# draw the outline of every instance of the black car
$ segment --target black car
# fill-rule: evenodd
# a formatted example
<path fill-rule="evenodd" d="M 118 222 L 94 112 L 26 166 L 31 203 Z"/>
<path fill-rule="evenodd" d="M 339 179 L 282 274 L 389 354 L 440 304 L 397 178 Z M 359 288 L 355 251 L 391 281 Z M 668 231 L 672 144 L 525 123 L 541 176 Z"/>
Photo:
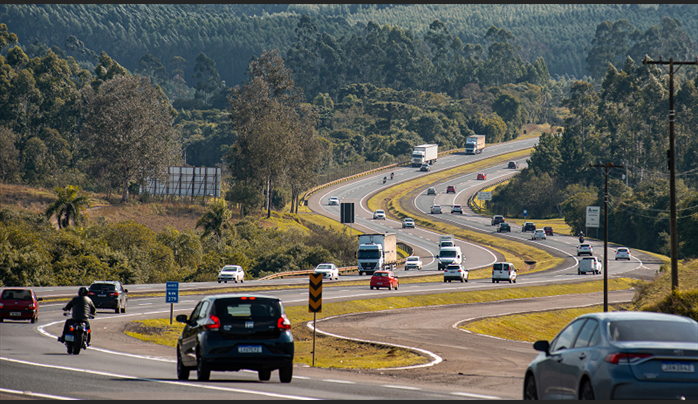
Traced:
<path fill-rule="evenodd" d="M 510 161 L 508 164 L 508 168 L 511 169 L 517 169 L 518 167 L 518 163 L 515 161 Z"/>
<path fill-rule="evenodd" d="M 291 383 L 293 370 L 294 344 L 290 323 L 285 314 L 281 300 L 271 296 L 252 294 L 225 294 L 207 296 L 198 303 L 189 318 L 185 315 L 177 315 L 176 321 L 186 324 L 177 343 L 177 377 L 181 380 L 188 380 L 190 370 L 196 370 L 199 382 L 209 380 L 211 371 L 238 371 L 244 369 L 257 371 L 260 381 L 269 381 L 273 370 L 279 370 L 279 378 L 282 383 Z"/>
<path fill-rule="evenodd" d="M 498 229 L 497 227 L 497 232 L 511 232 L 511 229 L 509 223 L 502 222 L 501 224 L 500 222 Z"/>
<path fill-rule="evenodd" d="M 426 172 L 430 171 L 430 168 L 429 164 L 423 164 L 420 169 L 420 171 L 426 171 Z"/>
<path fill-rule="evenodd" d="M 491 225 L 493 225 L 494 226 L 499 224 L 505 222 L 505 218 L 501 215 L 494 215 L 491 220 Z"/>
<path fill-rule="evenodd" d="M 521 231 L 524 232 L 531 231 L 535 232 L 536 228 L 535 224 L 532 222 L 525 222 L 523 226 Z"/>
<path fill-rule="evenodd" d="M 88 296 L 93 302 L 96 308 L 103 308 L 114 309 L 116 313 L 125 313 L 127 305 L 127 294 L 128 290 L 123 288 L 123 285 L 118 281 L 96 281 L 89 287 Z"/>

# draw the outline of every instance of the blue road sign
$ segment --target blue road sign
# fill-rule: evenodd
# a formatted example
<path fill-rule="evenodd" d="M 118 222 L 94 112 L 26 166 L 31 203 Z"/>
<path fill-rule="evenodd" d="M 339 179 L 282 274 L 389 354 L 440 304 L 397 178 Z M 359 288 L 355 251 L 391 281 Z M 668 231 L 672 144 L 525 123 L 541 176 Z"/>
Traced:
<path fill-rule="evenodd" d="M 170 281 L 172 282 L 166 282 L 166 303 L 178 303 L 179 282 L 175 281 Z"/>
<path fill-rule="evenodd" d="M 523 210 L 523 216 L 526 217 L 527 215 L 527 210 Z"/>

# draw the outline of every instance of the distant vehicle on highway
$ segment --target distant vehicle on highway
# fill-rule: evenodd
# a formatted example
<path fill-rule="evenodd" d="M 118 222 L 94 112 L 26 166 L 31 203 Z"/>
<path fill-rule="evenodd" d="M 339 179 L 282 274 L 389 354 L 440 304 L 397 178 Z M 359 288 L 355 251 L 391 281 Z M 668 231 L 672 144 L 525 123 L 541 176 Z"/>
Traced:
<path fill-rule="evenodd" d="M 418 256 L 410 256 L 406 258 L 405 266 L 404 268 L 406 271 L 412 269 L 421 270 L 423 265 L 421 258 Z"/>
<path fill-rule="evenodd" d="M 510 223 L 502 222 L 498 225 L 497 232 L 511 232 L 511 228 L 509 224 Z"/>
<path fill-rule="evenodd" d="M 553 228 L 550 226 L 546 226 L 542 229 L 544 230 L 546 235 L 553 236 Z"/>
<path fill-rule="evenodd" d="M 448 186 L 447 187 L 446 191 L 447 195 L 449 193 L 456 193 L 456 189 L 455 186 L 451 185 L 450 185 Z"/>
<path fill-rule="evenodd" d="M 525 222 L 522 226 L 522 232 L 532 231 L 535 232 L 536 228 L 535 224 L 532 222 Z"/>
<path fill-rule="evenodd" d="M 577 248 L 577 256 L 586 255 L 592 256 L 593 254 L 593 249 L 590 243 L 584 243 L 580 244 Z"/>
<path fill-rule="evenodd" d="M 516 283 L 516 279 L 517 273 L 514 266 L 511 262 L 497 262 L 493 264 L 492 273 L 492 283 L 499 283 L 499 281 L 507 281 L 510 283 Z"/>
<path fill-rule="evenodd" d="M 370 283 L 370 289 L 380 289 L 381 287 L 388 288 L 388 290 L 392 290 L 393 288 L 397 290 L 399 285 L 399 279 L 395 276 L 393 271 L 382 270 L 374 272 L 371 278 Z"/>
<path fill-rule="evenodd" d="M 326 277 L 332 279 L 338 280 L 339 273 L 338 268 L 335 264 L 331 263 L 322 263 L 317 266 L 314 270 L 314 274 L 323 274 L 323 278 Z"/>
<path fill-rule="evenodd" d="M 602 266 L 600 262 L 597 257 L 593 256 L 591 257 L 585 257 L 580 260 L 578 266 L 578 274 L 580 275 L 589 272 L 593 274 L 600 274 L 601 272 Z"/>
<path fill-rule="evenodd" d="M 431 187 L 427 189 L 427 195 L 436 195 L 436 191 L 435 188 Z"/>
<path fill-rule="evenodd" d="M 431 214 L 441 214 L 442 212 L 442 206 L 440 205 L 433 205 L 431 208 Z"/>
<path fill-rule="evenodd" d="M 463 214 L 463 210 L 461 205 L 459 204 L 453 204 L 451 208 L 451 213 L 460 213 L 461 215 Z"/>
<path fill-rule="evenodd" d="M 534 349 L 542 352 L 529 364 L 524 376 L 523 399 L 587 399 L 608 400 L 612 399 L 629 400 L 698 400 L 698 358 L 698 322 L 687 317 L 669 314 L 645 312 L 609 312 L 584 314 L 567 325 L 552 341 L 538 341 L 532 345 Z"/>
<path fill-rule="evenodd" d="M 257 371 L 259 381 L 270 381 L 271 372 L 278 369 L 280 383 L 291 383 L 293 371 L 294 345 L 290 322 L 286 316 L 281 300 L 275 297 L 258 294 L 219 294 L 205 297 L 197 304 L 190 317 L 184 314 L 176 316 L 176 320 L 185 325 L 177 342 L 176 352 L 177 360 L 177 379 L 187 381 L 191 370 L 196 370 L 198 381 L 209 381 L 211 371 L 238 371 L 243 369 Z"/>
<path fill-rule="evenodd" d="M 531 238 L 532 240 L 541 239 L 546 240 L 546 234 L 544 230 L 540 229 L 534 231 Z"/>
<path fill-rule="evenodd" d="M 386 216 L 384 210 L 378 209 L 373 213 L 373 219 L 379 219 L 386 220 Z"/>
<path fill-rule="evenodd" d="M 431 167 L 430 166 L 429 164 L 422 164 L 421 168 L 420 166 L 420 171 L 429 172 Z"/>
<path fill-rule="evenodd" d="M 491 220 L 491 225 L 493 226 L 503 222 L 505 222 L 505 218 L 501 215 L 494 215 Z"/>
<path fill-rule="evenodd" d="M 631 255 L 630 250 L 626 247 L 618 247 L 615 252 L 615 260 L 624 259 L 630 260 L 631 259 Z"/>
<path fill-rule="evenodd" d="M 487 177 L 485 173 L 478 173 L 477 176 L 477 180 L 486 180 L 486 176 Z"/>
<path fill-rule="evenodd" d="M 6 319 L 13 320 L 28 320 L 32 323 L 37 323 L 39 316 L 39 301 L 44 300 L 41 298 L 37 298 L 33 289 L 27 288 L 18 288 L 13 287 L 4 289 L 0 295 L 0 323 Z"/>
<path fill-rule="evenodd" d="M 511 169 L 518 169 L 518 163 L 515 161 L 510 161 L 508 164 L 508 168 Z"/>
<path fill-rule="evenodd" d="M 230 281 L 244 283 L 245 273 L 242 267 L 238 265 L 225 265 L 221 270 L 218 275 L 218 283 Z"/>
<path fill-rule="evenodd" d="M 402 223 L 402 228 L 415 228 L 415 223 L 413 219 L 411 218 L 405 218 Z"/>
<path fill-rule="evenodd" d="M 451 265 L 447 265 L 444 271 L 444 279 L 443 277 L 444 282 L 451 282 L 452 280 L 456 280 L 462 282 L 468 282 L 468 270 L 461 265 L 457 264 L 453 264 Z"/>
<path fill-rule="evenodd" d="M 93 302 L 96 308 L 105 308 L 114 309 L 115 313 L 125 313 L 126 311 L 128 298 L 127 297 L 128 290 L 124 288 L 122 284 L 118 281 L 94 281 L 88 289 L 88 296 Z"/>
<path fill-rule="evenodd" d="M 340 203 L 339 198 L 337 197 L 330 197 L 328 201 L 328 205 L 339 205 Z"/>

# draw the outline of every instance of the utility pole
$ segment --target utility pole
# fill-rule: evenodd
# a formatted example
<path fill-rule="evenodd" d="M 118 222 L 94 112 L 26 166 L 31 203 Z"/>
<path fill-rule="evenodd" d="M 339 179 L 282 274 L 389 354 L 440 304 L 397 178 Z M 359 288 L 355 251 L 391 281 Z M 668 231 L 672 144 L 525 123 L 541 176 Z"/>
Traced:
<path fill-rule="evenodd" d="M 601 167 L 605 168 L 605 181 L 604 204 L 604 257 L 603 266 L 604 278 L 603 282 L 604 288 L 604 312 L 608 312 L 608 283 L 607 258 L 608 236 L 608 172 L 609 168 L 624 168 L 624 165 L 615 165 L 612 163 L 606 163 L 608 164 L 592 165 L 590 163 L 590 167 Z"/>
<path fill-rule="evenodd" d="M 668 157 L 670 176 L 670 228 L 671 258 L 671 285 L 672 291 L 678 289 L 678 244 L 677 229 L 676 206 L 675 163 L 675 148 L 674 123 L 675 119 L 674 98 L 674 75 L 680 68 L 680 66 L 674 71 L 674 65 L 698 65 L 698 57 L 693 61 L 674 61 L 672 57 L 667 61 L 663 61 L 661 56 L 659 61 L 652 61 L 646 54 L 643 60 L 643 64 L 669 65 L 670 86 L 669 95 L 669 144 Z"/>

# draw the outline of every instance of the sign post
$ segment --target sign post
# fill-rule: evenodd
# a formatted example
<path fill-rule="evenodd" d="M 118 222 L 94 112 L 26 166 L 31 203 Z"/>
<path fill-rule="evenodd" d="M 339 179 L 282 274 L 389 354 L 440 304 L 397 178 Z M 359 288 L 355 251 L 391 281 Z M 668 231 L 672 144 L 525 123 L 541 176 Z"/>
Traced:
<path fill-rule="evenodd" d="M 166 284 L 166 303 L 171 303 L 170 312 L 170 324 L 173 324 L 173 307 L 174 303 L 178 303 L 179 286 L 179 282 L 175 281 L 167 281 Z"/>
<path fill-rule="evenodd" d="M 309 288 L 309 312 L 314 313 L 313 324 L 313 351 L 312 366 L 315 367 L 315 361 L 316 319 L 316 314 L 322 311 L 322 284 L 323 274 L 319 273 L 320 274 L 310 274 L 309 279 L 310 279 Z"/>

